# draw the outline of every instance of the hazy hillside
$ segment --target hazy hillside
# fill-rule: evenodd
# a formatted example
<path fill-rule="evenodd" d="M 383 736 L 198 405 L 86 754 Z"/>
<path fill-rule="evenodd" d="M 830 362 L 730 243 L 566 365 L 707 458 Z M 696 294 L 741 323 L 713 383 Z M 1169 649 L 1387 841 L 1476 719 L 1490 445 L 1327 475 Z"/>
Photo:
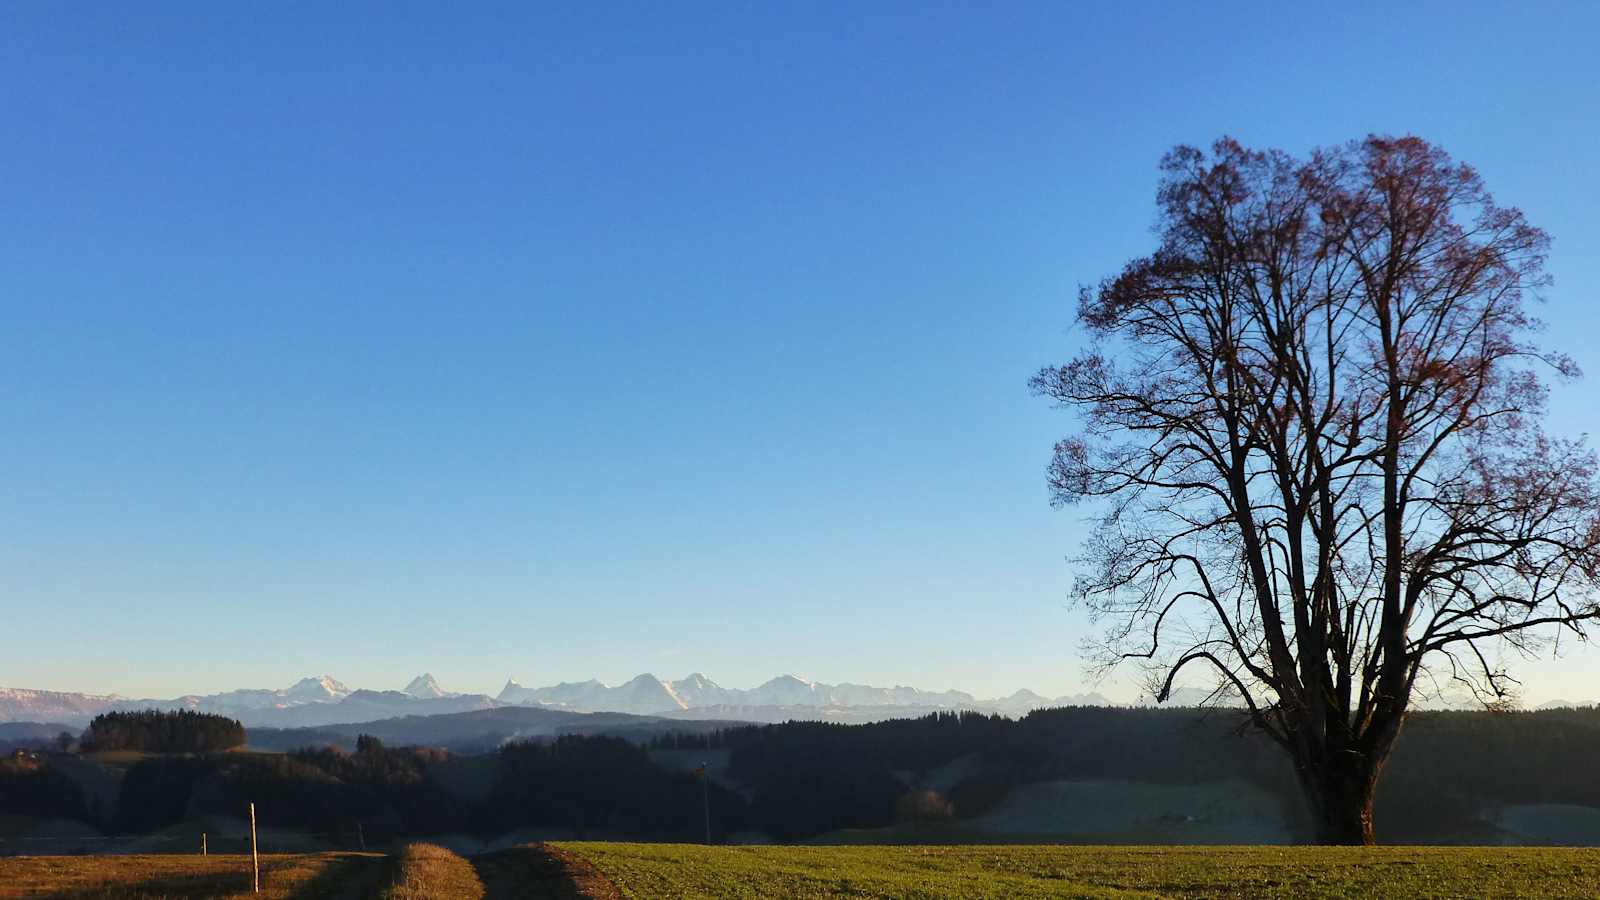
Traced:
<path fill-rule="evenodd" d="M 57 723 L 14 722 L 0 722 L 0 753 L 5 753 L 18 748 L 38 749 L 51 745 L 62 731 L 71 731 L 66 725 Z"/>
<path fill-rule="evenodd" d="M 259 803 L 261 815 L 281 828 L 343 833 L 360 823 L 370 835 L 470 834 L 483 841 L 557 834 L 612 838 L 694 839 L 702 826 L 697 767 L 708 764 L 718 839 L 841 842 L 1051 842 L 1219 843 L 1303 841 L 1308 828 L 1292 768 L 1274 748 L 1228 712 L 1174 709 L 1080 707 L 1037 712 L 1022 718 L 951 712 L 863 725 L 803 721 L 758 725 L 521 707 L 316 728 L 250 730 L 248 750 L 206 754 L 46 753 L 21 756 L 0 774 L 0 835 L 26 836 L 68 819 L 109 833 L 142 834 Z M 1419 712 L 1410 722 L 1380 792 L 1377 809 L 1383 841 L 1406 843 L 1592 843 L 1600 832 L 1600 777 L 1591 763 L 1600 748 L 1600 711 L 1561 710 L 1526 713 Z M 11 727 L 2 732 L 48 737 L 39 729 Z"/>
<path fill-rule="evenodd" d="M 450 714 L 405 716 L 374 721 L 305 728 L 254 727 L 249 730 L 249 747 L 256 750 L 286 751 L 309 746 L 336 746 L 353 749 L 360 734 L 374 735 L 388 745 L 417 745 L 440 748 L 459 753 L 489 752 L 511 741 L 575 734 L 624 737 L 637 742 L 667 733 L 700 734 L 730 726 L 728 721 L 703 721 L 671 719 L 616 713 L 592 713 L 525 707 L 503 707 Z"/>

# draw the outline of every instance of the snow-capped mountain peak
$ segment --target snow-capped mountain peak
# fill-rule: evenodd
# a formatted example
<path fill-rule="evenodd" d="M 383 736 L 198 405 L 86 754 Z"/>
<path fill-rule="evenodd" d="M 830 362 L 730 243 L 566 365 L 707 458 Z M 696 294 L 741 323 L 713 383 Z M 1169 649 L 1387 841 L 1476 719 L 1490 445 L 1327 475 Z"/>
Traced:
<path fill-rule="evenodd" d="M 452 696 L 441 689 L 437 681 L 431 673 L 424 673 L 411 680 L 402 692 L 409 696 L 419 699 L 437 699 Z"/>
<path fill-rule="evenodd" d="M 737 704 L 740 700 L 738 692 L 725 689 L 701 673 L 695 672 L 681 679 L 665 682 L 666 686 L 680 705 L 686 709 L 701 707 L 711 707 Z"/>
<path fill-rule="evenodd" d="M 280 693 L 287 700 L 302 702 L 337 702 L 352 693 L 350 688 L 328 675 L 305 677 Z"/>
<path fill-rule="evenodd" d="M 671 685 L 651 674 L 641 674 L 623 685 L 610 689 L 618 702 L 628 708 L 619 711 L 641 711 L 653 708 L 658 711 L 675 709 L 686 709 L 687 705 L 674 691 Z"/>
<path fill-rule="evenodd" d="M 819 685 L 792 674 L 785 674 L 771 679 L 753 690 L 750 702 L 762 705 L 828 705 L 828 698 L 824 695 L 819 695 Z"/>

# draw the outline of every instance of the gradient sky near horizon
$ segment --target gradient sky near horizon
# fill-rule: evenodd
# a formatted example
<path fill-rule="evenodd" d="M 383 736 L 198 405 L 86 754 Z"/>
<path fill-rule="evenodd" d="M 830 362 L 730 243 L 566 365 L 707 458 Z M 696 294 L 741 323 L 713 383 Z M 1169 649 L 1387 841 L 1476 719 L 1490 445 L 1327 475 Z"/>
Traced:
<path fill-rule="evenodd" d="M 1073 292 L 1150 248 L 1157 160 L 1170 146 L 1229 136 L 1298 153 L 1376 132 L 1420 134 L 1480 169 L 1492 191 L 1554 235 L 1546 344 L 1572 354 L 1592 376 L 1554 393 L 1554 431 L 1596 432 L 1600 262 L 1600 7 L 1592 4 L 1000 4 L 88 4 L 26 3 L 0 12 L 0 685 L 152 696 L 287 683 L 324 670 L 355 686 L 397 688 L 425 669 L 452 690 L 701 671 L 727 686 L 749 687 L 775 674 L 997 694 L 1088 690 L 1077 647 L 1095 628 L 1066 602 L 1085 512 L 1051 510 L 1042 477 L 1051 444 L 1071 423 L 1025 388 L 1032 371 L 1071 356 Z M 1578 648 L 1560 660 L 1521 665 L 1528 701 L 1600 698 L 1600 648 Z M 1131 698 L 1138 682 L 1124 675 L 1098 689 Z"/>

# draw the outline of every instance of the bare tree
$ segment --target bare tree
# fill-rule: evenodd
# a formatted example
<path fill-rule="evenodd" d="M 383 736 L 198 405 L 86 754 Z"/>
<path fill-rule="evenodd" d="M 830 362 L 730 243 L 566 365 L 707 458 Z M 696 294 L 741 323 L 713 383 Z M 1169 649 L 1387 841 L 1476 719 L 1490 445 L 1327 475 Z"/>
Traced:
<path fill-rule="evenodd" d="M 1058 504 L 1100 499 L 1105 517 L 1086 544 L 1076 597 L 1109 626 L 1102 662 L 1136 659 L 1149 668 L 1163 702 L 1181 671 L 1199 666 L 1292 758 L 1323 843 L 1372 843 L 1374 789 L 1415 693 L 1445 679 L 1463 683 L 1486 702 L 1505 698 L 1515 683 L 1498 662 L 1506 651 L 1532 652 L 1565 632 L 1578 638 L 1600 611 L 1593 598 L 1600 567 L 1600 504 L 1594 457 L 1578 443 L 1548 438 L 1540 429 L 1546 394 L 1539 372 L 1574 378 L 1576 366 L 1529 343 L 1539 324 L 1524 310 L 1543 284 L 1547 237 L 1516 210 L 1495 205 L 1476 172 L 1421 139 L 1372 137 L 1298 161 L 1278 151 L 1255 152 L 1224 138 L 1207 153 L 1183 146 L 1166 155 L 1158 195 L 1159 249 L 1079 297 L 1078 321 L 1093 340 L 1074 361 L 1035 376 L 1033 388 L 1079 414 L 1082 431 L 1057 445 L 1048 477 Z"/>

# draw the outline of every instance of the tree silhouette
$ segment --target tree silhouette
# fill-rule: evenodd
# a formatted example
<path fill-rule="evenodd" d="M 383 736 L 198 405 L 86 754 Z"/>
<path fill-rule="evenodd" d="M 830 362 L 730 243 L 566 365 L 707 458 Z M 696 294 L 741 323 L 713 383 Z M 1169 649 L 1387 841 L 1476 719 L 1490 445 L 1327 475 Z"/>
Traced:
<path fill-rule="evenodd" d="M 93 719 L 82 737 L 81 746 L 87 751 L 133 750 L 160 753 L 203 753 L 233 749 L 245 745 L 247 733 L 239 721 L 218 715 L 187 710 L 147 710 L 117 711 L 100 714 Z"/>
<path fill-rule="evenodd" d="M 1496 205 L 1474 170 L 1420 139 L 1371 137 L 1300 160 L 1221 139 L 1209 154 L 1183 146 L 1166 155 L 1158 196 L 1159 248 L 1080 296 L 1077 319 L 1093 340 L 1071 363 L 1035 375 L 1033 388 L 1081 416 L 1081 432 L 1057 445 L 1048 477 L 1057 503 L 1102 500 L 1104 519 L 1086 543 L 1076 597 L 1110 626 L 1097 661 L 1142 660 L 1162 701 L 1179 673 L 1197 662 L 1211 669 L 1220 693 L 1236 695 L 1254 724 L 1291 755 L 1323 843 L 1372 843 L 1373 792 L 1416 691 L 1453 678 L 1489 701 L 1504 700 L 1514 683 L 1497 661 L 1502 650 L 1531 652 L 1562 632 L 1578 636 L 1599 611 L 1592 596 L 1600 563 L 1600 504 L 1593 457 L 1579 443 L 1548 438 L 1540 429 L 1546 393 L 1538 375 L 1576 376 L 1573 364 L 1528 342 L 1537 325 L 1524 308 L 1543 284 L 1547 238 L 1516 210 Z"/>

